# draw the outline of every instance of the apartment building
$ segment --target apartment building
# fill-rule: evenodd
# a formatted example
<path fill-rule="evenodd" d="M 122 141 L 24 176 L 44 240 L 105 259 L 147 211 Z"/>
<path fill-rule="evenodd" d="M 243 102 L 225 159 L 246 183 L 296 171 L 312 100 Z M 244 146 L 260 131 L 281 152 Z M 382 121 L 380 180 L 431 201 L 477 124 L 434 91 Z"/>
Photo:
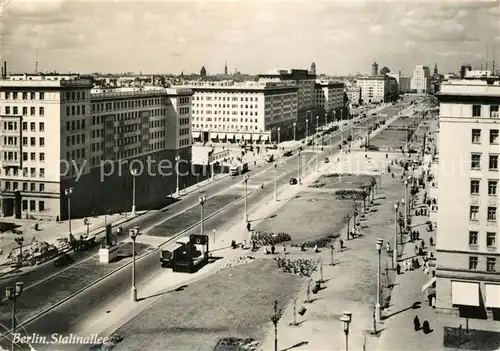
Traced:
<path fill-rule="evenodd" d="M 437 252 L 436 289 L 436 306 L 438 311 L 459 314 L 463 317 L 474 318 L 497 318 L 500 307 L 500 246 L 498 213 L 499 199 L 498 185 L 499 181 L 499 130 L 500 80 L 451 80 L 442 84 L 440 92 L 436 94 L 440 103 L 439 162 L 438 175 Z"/>
<path fill-rule="evenodd" d="M 317 80 L 315 86 L 315 107 L 321 108 L 325 110 L 326 112 L 330 112 L 342 108 L 344 105 L 344 83 L 340 82 L 321 80 Z"/>
<path fill-rule="evenodd" d="M 429 66 L 417 65 L 413 71 L 413 75 L 411 81 L 411 91 L 416 93 L 423 94 L 429 93 L 431 88 L 431 76 Z"/>
<path fill-rule="evenodd" d="M 193 91 L 193 106 L 192 135 L 194 140 L 199 142 L 248 143 L 262 142 L 267 143 L 278 141 L 278 132 L 282 141 L 293 136 L 293 124 L 297 118 L 297 109 L 298 103 L 297 88 L 293 83 L 269 82 L 265 83 L 253 82 L 236 83 L 232 81 L 224 81 L 222 82 L 187 82 L 182 86 L 187 87 Z"/>
<path fill-rule="evenodd" d="M 398 96 L 398 85 L 396 79 L 393 78 L 386 75 L 377 75 L 379 76 L 357 77 L 357 86 L 361 88 L 361 99 L 363 104 L 372 103 L 381 103 L 395 100 Z"/>
<path fill-rule="evenodd" d="M 408 93 L 411 92 L 411 78 L 403 75 L 400 70 L 398 73 L 389 73 L 387 74 L 388 76 L 393 78 L 397 80 L 398 86 L 398 90 L 400 94 Z"/>
<path fill-rule="evenodd" d="M 159 171 L 161 161 L 169 160 L 174 163 L 176 154 L 189 162 L 191 154 L 191 100 L 192 92 L 188 89 L 142 89 L 95 91 L 91 80 L 76 76 L 65 76 L 26 75 L 22 77 L 14 76 L 0 81 L 0 140 L 2 147 L 0 174 L 0 183 L 2 216 L 30 217 L 51 219 L 68 217 L 68 198 L 64 193 L 71 188 L 71 217 L 87 216 L 93 213 L 131 209 L 133 196 L 131 168 L 137 169 L 135 198 L 137 206 L 150 206 L 164 200 L 176 186 L 175 167 L 172 175 L 162 176 L 169 172 Z"/>

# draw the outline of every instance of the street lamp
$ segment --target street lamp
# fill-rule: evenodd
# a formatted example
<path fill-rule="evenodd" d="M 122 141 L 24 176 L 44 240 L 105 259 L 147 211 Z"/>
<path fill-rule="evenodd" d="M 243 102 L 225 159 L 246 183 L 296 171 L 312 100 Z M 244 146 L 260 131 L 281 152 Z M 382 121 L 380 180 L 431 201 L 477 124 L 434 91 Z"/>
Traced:
<path fill-rule="evenodd" d="M 307 146 L 308 140 L 308 125 L 309 119 L 306 119 L 306 135 L 305 142 Z"/>
<path fill-rule="evenodd" d="M 378 255 L 378 260 L 377 281 L 377 292 L 376 297 L 377 301 L 375 306 L 376 320 L 379 321 L 381 320 L 381 311 L 380 294 L 380 290 L 381 290 L 380 286 L 381 264 L 381 251 L 383 244 L 383 240 L 379 238 L 376 242 L 376 247 Z"/>
<path fill-rule="evenodd" d="M 397 202 L 393 204 L 395 215 L 394 220 L 395 218 L 394 237 L 393 257 L 392 262 L 392 267 L 394 270 L 397 264 L 398 251 L 397 248 L 397 235 L 398 217 L 399 203 Z"/>
<path fill-rule="evenodd" d="M 132 216 L 135 216 L 136 214 L 136 190 L 136 181 L 135 179 L 138 174 L 138 170 L 137 169 L 133 169 L 129 172 L 131 172 L 133 183 L 133 187 L 132 192 L 133 190 L 132 199 Z"/>
<path fill-rule="evenodd" d="M 336 117 L 336 111 L 333 111 L 334 117 L 334 122 L 337 122 Z"/>
<path fill-rule="evenodd" d="M 316 116 L 316 134 L 318 132 L 319 128 L 319 116 Z"/>
<path fill-rule="evenodd" d="M 349 350 L 348 343 L 349 327 L 352 320 L 352 313 L 350 312 L 343 312 L 343 316 L 340 319 L 343 325 L 343 329 L 345 334 L 345 350 L 347 351 Z"/>
<path fill-rule="evenodd" d="M 179 180 L 179 174 L 178 163 L 180 159 L 180 157 L 181 156 L 177 155 L 175 157 L 176 164 L 175 168 L 176 174 L 176 195 L 179 199 L 180 195 Z"/>
<path fill-rule="evenodd" d="M 404 223 L 404 227 L 406 230 L 407 226 L 408 210 L 409 207 L 408 204 L 408 183 L 409 183 L 407 179 L 404 181 L 405 187 L 405 204 Z"/>
<path fill-rule="evenodd" d="M 300 185 L 301 179 L 301 152 L 302 151 L 298 150 L 298 159 L 297 157 L 298 161 L 297 174 L 297 179 Z"/>
<path fill-rule="evenodd" d="M 277 187 L 276 176 L 278 163 L 276 162 L 274 162 L 274 175 L 273 179 L 274 185 L 274 199 L 276 203 L 277 201 Z"/>
<path fill-rule="evenodd" d="M 216 239 L 216 231 L 217 230 L 213 229 L 213 241 L 215 245 Z"/>
<path fill-rule="evenodd" d="M 248 189 L 247 184 L 249 179 L 248 175 L 245 175 L 244 178 L 245 189 L 244 206 L 244 223 L 247 223 L 248 221 L 248 202 L 247 204 Z"/>
<path fill-rule="evenodd" d="M 278 323 L 282 316 L 282 309 L 278 309 L 278 303 L 275 299 L 274 306 L 274 312 L 271 316 L 271 320 L 274 326 L 274 351 L 278 351 L 278 350 L 277 327 Z"/>
<path fill-rule="evenodd" d="M 136 276 L 136 249 L 135 251 L 136 237 L 140 234 L 139 231 L 139 227 L 137 226 L 129 229 L 129 234 L 132 241 L 132 280 L 131 293 L 131 297 L 132 301 L 136 302 L 137 300 Z"/>
<path fill-rule="evenodd" d="M 278 141 L 278 146 L 280 143 L 280 132 L 281 128 L 279 126 L 277 129 L 278 135 L 278 139 L 277 137 Z"/>
<path fill-rule="evenodd" d="M 72 233 L 71 224 L 71 196 L 73 192 L 73 188 L 72 187 L 65 189 L 65 191 L 64 191 L 67 198 L 68 204 L 68 217 L 69 235 L 73 234 Z"/>
<path fill-rule="evenodd" d="M 201 196 L 199 197 L 200 211 L 200 229 L 201 235 L 204 235 L 204 204 L 206 201 L 207 197 L 205 196 Z M 215 238 L 215 235 L 214 236 Z"/>
<path fill-rule="evenodd" d="M 21 265 L 22 261 L 22 256 L 23 254 L 22 249 L 24 241 L 24 237 L 20 235 L 17 235 L 15 239 L 16 243 L 19 245 L 20 256 L 19 254 L 18 264 Z"/>
<path fill-rule="evenodd" d="M 325 112 L 325 129 L 328 123 L 328 112 Z"/>
<path fill-rule="evenodd" d="M 11 346 L 12 350 L 15 350 L 15 344 L 14 339 L 15 341 L 16 323 L 16 300 L 19 298 L 23 291 L 23 286 L 24 286 L 23 282 L 16 282 L 14 287 L 6 287 L 5 289 L 5 293 L 7 300 L 11 301 L 12 305 L 12 317 L 11 315 L 12 321 L 12 326 L 11 324 L 12 330 L 12 341 Z"/>
<path fill-rule="evenodd" d="M 293 140 L 296 141 L 296 124 L 294 121 L 293 126 Z"/>

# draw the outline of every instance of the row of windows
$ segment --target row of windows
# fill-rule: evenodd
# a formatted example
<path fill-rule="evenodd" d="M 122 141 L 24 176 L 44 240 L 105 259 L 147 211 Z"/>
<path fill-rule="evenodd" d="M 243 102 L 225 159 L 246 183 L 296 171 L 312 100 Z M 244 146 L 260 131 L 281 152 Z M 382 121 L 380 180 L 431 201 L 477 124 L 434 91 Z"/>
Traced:
<path fill-rule="evenodd" d="M 44 192 L 45 190 L 45 184 L 41 183 L 38 183 L 38 189 L 37 187 L 37 183 L 34 183 L 22 182 L 22 188 L 19 188 L 19 182 L 13 181 L 15 182 L 6 181 L 5 184 L 5 190 L 9 191 L 11 190 L 15 191 L 16 190 L 24 191 L 25 192 L 29 191 L 34 192 L 38 191 L 39 192 Z"/>
<path fill-rule="evenodd" d="M 78 90 L 76 91 L 67 91 L 65 94 L 65 100 L 68 101 L 80 101 L 85 99 L 89 94 L 89 92 L 87 91 L 82 91 Z"/>
<path fill-rule="evenodd" d="M 18 123 L 13 121 L 8 121 L 10 122 L 4 122 L 3 126 L 5 131 L 13 131 L 13 132 L 17 131 Z M 36 123 L 34 122 L 30 122 L 29 127 L 30 125 L 30 131 L 34 132 L 38 131 L 36 129 Z M 28 131 L 28 122 L 22 122 L 22 130 L 24 131 Z M 44 131 L 44 122 L 39 122 L 38 127 L 39 125 L 39 131 L 42 132 Z"/>
<path fill-rule="evenodd" d="M 189 129 L 190 128 L 181 128 L 179 131 L 179 136 L 189 135 L 190 134 Z"/>
<path fill-rule="evenodd" d="M 492 145 L 498 145 L 499 141 L 499 130 L 497 129 L 490 129 L 489 132 L 489 143 Z M 481 142 L 481 129 L 472 129 L 472 133 L 471 140 L 473 144 L 480 144 Z"/>
<path fill-rule="evenodd" d="M 496 258 L 492 257 L 487 257 L 486 266 L 486 271 L 489 272 L 496 272 Z M 470 256 L 469 259 L 469 270 L 478 270 L 478 257 L 476 256 Z"/>
<path fill-rule="evenodd" d="M 220 130 L 224 130 L 228 129 L 235 130 L 252 130 L 252 126 L 244 125 L 246 126 L 232 125 L 215 125 L 209 124 L 211 125 L 205 125 L 193 124 L 193 129 L 198 129 L 202 128 L 209 129 L 216 128 Z M 254 126 L 254 130 L 258 130 L 258 126 Z"/>
<path fill-rule="evenodd" d="M 189 114 L 190 110 L 190 107 L 179 107 L 179 114 L 182 115 Z"/>
<path fill-rule="evenodd" d="M 225 122 L 233 122 L 233 123 L 237 122 L 244 123 L 242 122 L 248 123 L 252 123 L 252 119 L 250 118 L 241 118 L 243 117 L 237 118 L 220 118 L 222 117 L 217 118 L 207 117 L 206 120 L 208 122 L 214 121 Z M 193 120 L 198 121 L 204 121 L 204 118 L 202 117 L 197 117 Z M 253 119 L 254 124 L 255 123 L 258 123 L 258 119 Z"/>
<path fill-rule="evenodd" d="M 5 106 L 4 111 L 6 116 L 7 115 L 11 115 L 11 111 L 13 115 L 19 115 L 19 107 L 17 106 L 12 106 L 14 107 L 9 106 Z M 38 110 L 38 115 L 43 117 L 45 112 L 44 107 L 43 107 L 39 107 Z M 22 106 L 22 115 L 27 117 L 28 113 L 28 107 L 24 106 L 23 108 Z M 36 116 L 36 107 L 31 106 L 33 107 L 30 107 L 30 115 L 32 116 Z"/>
<path fill-rule="evenodd" d="M 139 113 L 143 114 L 148 112 L 154 117 L 160 116 L 164 116 L 166 114 L 166 110 L 165 108 L 161 108 L 159 109 L 155 109 L 140 111 L 135 111 L 122 113 L 118 113 L 114 115 L 114 120 L 115 122 L 119 121 L 123 121 L 127 120 L 136 119 L 140 117 Z M 98 116 L 92 116 L 91 125 L 98 125 L 102 123 L 104 123 L 104 116 Z"/>
<path fill-rule="evenodd" d="M 205 107 L 210 108 L 214 107 L 215 108 L 238 108 L 238 104 L 231 104 L 233 105 L 226 104 L 213 104 L 215 105 L 210 104 L 194 104 L 193 107 L 199 107 L 203 108 L 204 106 L 205 105 Z M 258 105 L 254 105 L 250 104 L 251 105 L 245 104 L 247 105 L 240 105 L 241 110 L 242 109 L 245 108 L 249 109 L 248 108 L 252 109 L 253 108 L 258 108 Z"/>
<path fill-rule="evenodd" d="M 493 206 L 488 206 L 487 209 L 487 221 L 492 222 L 496 222 L 497 220 L 497 208 Z M 470 206 L 470 220 L 473 221 L 478 221 L 479 219 L 479 206 L 473 205 L 474 206 Z"/>
<path fill-rule="evenodd" d="M 191 103 L 191 101 L 190 97 L 183 97 L 179 98 L 179 103 L 180 105 L 189 104 Z"/>
<path fill-rule="evenodd" d="M 190 145 L 190 138 L 185 138 L 187 139 L 181 139 L 179 143 L 179 146 L 182 147 Z"/>
<path fill-rule="evenodd" d="M 77 134 L 75 135 L 67 136 L 66 139 L 66 146 L 72 146 L 82 144 L 86 143 L 85 142 L 85 134 Z"/>
<path fill-rule="evenodd" d="M 75 149 L 77 150 L 73 150 L 66 153 L 66 159 L 67 161 L 80 159 L 82 158 L 83 160 L 86 156 L 86 154 L 85 149 Z"/>
<path fill-rule="evenodd" d="M 67 121 L 66 124 L 66 129 L 67 131 L 82 130 L 86 129 L 86 122 L 83 118 L 82 120 L 77 120 Z"/>
<path fill-rule="evenodd" d="M 73 105 L 71 106 L 67 105 L 66 108 L 66 116 L 85 115 L 86 113 L 86 106 L 84 105 Z"/>
<path fill-rule="evenodd" d="M 486 242 L 486 247 L 492 249 L 496 249 L 496 238 L 497 234 L 494 232 L 488 232 L 487 231 L 485 240 L 486 239 L 485 244 Z M 476 246 L 478 246 L 479 240 L 479 232 L 477 231 L 469 231 L 469 245 Z"/>
<path fill-rule="evenodd" d="M 499 110 L 499 106 L 497 105 L 491 105 L 493 106 L 489 106 L 489 117 L 492 118 L 498 118 Z M 482 106 L 480 105 L 473 105 L 472 108 L 472 117 L 482 117 Z"/>
<path fill-rule="evenodd" d="M 150 106 L 159 105 L 165 103 L 165 98 L 147 98 L 149 99 L 129 100 L 120 101 L 101 103 L 92 103 L 92 112 L 104 112 L 121 109 L 126 109 L 146 107 Z"/>
<path fill-rule="evenodd" d="M 5 176 L 10 177 L 17 177 L 22 175 L 24 177 L 36 177 L 36 169 L 34 168 L 23 167 L 22 172 L 21 174 L 19 168 L 6 168 L 5 171 Z M 45 160 L 45 156 L 44 153 L 39 153 L 39 156 L 37 160 L 36 153 L 31 152 L 29 156 L 30 156 L 30 161 L 35 162 L 42 162 L 42 164 Z M 28 153 L 23 153 L 23 161 L 28 161 Z"/>
<path fill-rule="evenodd" d="M 238 111 L 221 111 L 215 110 L 213 113 L 215 115 L 238 115 Z M 249 111 L 251 112 L 245 111 L 240 111 L 240 115 L 243 115 L 258 116 L 258 112 L 256 111 Z M 205 111 L 201 110 L 193 110 L 194 114 L 205 114 Z M 206 113 L 208 115 L 212 114 L 211 110 L 207 110 Z"/>
<path fill-rule="evenodd" d="M 204 98 L 208 101 L 213 101 L 211 100 L 218 101 L 238 101 L 238 97 L 224 97 L 219 96 L 218 98 L 216 97 L 206 96 L 208 97 L 200 96 L 195 96 L 194 99 L 197 100 L 204 100 Z M 246 98 L 240 97 L 239 101 L 258 101 L 258 97 L 244 97 Z"/>
<path fill-rule="evenodd" d="M 22 98 L 22 100 L 28 100 L 28 96 L 30 101 L 31 100 L 36 100 L 36 92 L 23 92 L 20 94 L 17 92 L 4 92 L 4 99 L 9 101 L 12 97 L 12 100 L 16 100 L 20 98 Z M 38 100 L 44 100 L 44 92 L 39 92 L 38 95 Z"/>
<path fill-rule="evenodd" d="M 471 156 L 471 169 L 474 170 L 480 170 L 481 168 L 481 154 L 477 153 L 473 153 Z M 488 169 L 491 171 L 497 171 L 498 169 L 498 155 L 489 155 L 488 164 Z"/>
<path fill-rule="evenodd" d="M 36 168 L 30 168 L 28 174 L 28 168 L 23 168 L 23 177 L 29 177 L 34 178 L 38 177 L 43 178 L 45 177 L 45 169 L 40 167 L 37 175 Z M 8 191 L 12 191 L 19 190 L 18 186 L 18 182 L 13 182 L 13 186 L 11 188 L 11 182 L 7 181 L 5 183 L 5 190 Z"/>
<path fill-rule="evenodd" d="M 470 193 L 473 195 L 479 195 L 480 191 L 480 180 L 478 179 L 472 179 L 470 182 Z M 488 195 L 491 196 L 495 196 L 497 195 L 498 181 L 496 180 L 488 180 Z"/>
<path fill-rule="evenodd" d="M 18 144 L 18 138 L 9 136 L 10 137 L 4 137 L 4 143 L 3 145 L 13 146 L 17 146 Z M 29 140 L 29 146 L 31 146 L 36 147 L 37 145 L 36 141 L 36 137 L 30 137 Z M 45 138 L 40 136 L 38 142 L 38 146 L 43 147 L 45 146 Z M 23 146 L 28 146 L 28 137 L 22 137 L 22 142 Z"/>

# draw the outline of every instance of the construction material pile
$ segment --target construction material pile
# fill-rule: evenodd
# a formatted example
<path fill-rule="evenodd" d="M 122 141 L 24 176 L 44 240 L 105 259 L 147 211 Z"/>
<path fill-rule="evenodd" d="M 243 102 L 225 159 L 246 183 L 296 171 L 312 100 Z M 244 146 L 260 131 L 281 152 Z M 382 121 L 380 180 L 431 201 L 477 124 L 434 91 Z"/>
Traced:
<path fill-rule="evenodd" d="M 282 268 L 284 273 L 290 273 L 298 275 L 298 276 L 311 277 L 313 273 L 316 269 L 320 262 L 319 260 L 315 259 L 301 259 L 303 258 L 295 259 L 291 259 L 283 257 L 276 257 L 274 258 L 279 268 Z"/>
<path fill-rule="evenodd" d="M 23 266 L 30 265 L 35 265 L 40 262 L 56 256 L 59 251 L 55 246 L 43 241 L 38 241 L 35 237 L 28 244 L 22 247 L 22 255 L 19 248 L 13 248 L 7 258 L 11 264 L 18 264 Z"/>
<path fill-rule="evenodd" d="M 239 338 L 229 337 L 227 338 L 220 339 L 214 349 L 214 351 L 234 350 L 243 351 L 256 351 L 259 347 L 260 342 L 250 338 L 245 338 L 247 339 Z"/>
<path fill-rule="evenodd" d="M 58 238 L 55 243 L 54 245 L 58 250 L 59 252 L 63 252 L 69 250 L 71 247 L 71 245 L 68 239 L 66 238 Z"/>
<path fill-rule="evenodd" d="M 242 256 L 233 259 L 225 263 L 221 269 L 221 270 L 224 269 L 234 267 L 239 265 L 249 263 L 251 262 L 256 258 L 252 256 Z"/>
<path fill-rule="evenodd" d="M 256 231 L 251 234 L 251 243 L 254 242 L 258 246 L 268 246 L 275 245 L 280 243 L 290 241 L 292 237 L 287 233 L 279 232 L 281 233 L 276 233 L 260 232 Z"/>

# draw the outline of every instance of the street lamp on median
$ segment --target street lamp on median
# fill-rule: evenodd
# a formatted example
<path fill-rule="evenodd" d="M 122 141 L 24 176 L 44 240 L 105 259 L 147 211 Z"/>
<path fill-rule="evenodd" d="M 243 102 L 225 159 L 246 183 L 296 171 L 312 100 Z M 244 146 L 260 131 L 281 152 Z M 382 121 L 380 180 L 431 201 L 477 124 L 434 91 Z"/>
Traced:
<path fill-rule="evenodd" d="M 277 181 L 276 183 L 277 169 L 278 163 L 276 162 L 274 162 L 274 175 L 273 179 L 274 185 L 274 201 L 277 202 Z"/>
<path fill-rule="evenodd" d="M 277 129 L 278 137 L 277 136 L 278 143 L 278 147 L 280 143 L 280 132 L 281 128 L 279 126 Z"/>
<path fill-rule="evenodd" d="M 204 204 L 206 201 L 206 196 L 201 196 L 199 197 L 200 211 L 200 234 L 203 235 L 204 235 Z M 215 238 L 215 235 L 214 236 Z"/>
<path fill-rule="evenodd" d="M 136 302 L 137 300 L 136 276 L 136 249 L 135 251 L 136 243 L 136 239 L 139 234 L 139 227 L 135 226 L 137 227 L 131 228 L 129 230 L 129 234 L 132 241 L 132 278 L 131 297 L 132 301 Z"/>
<path fill-rule="evenodd" d="M 406 231 L 407 225 L 408 213 L 409 215 L 408 210 L 409 206 L 408 205 L 408 184 L 409 184 L 408 180 L 406 180 L 404 181 L 405 187 L 405 204 L 404 221 L 405 221 L 404 224 L 405 231 Z"/>
<path fill-rule="evenodd" d="M 297 157 L 298 161 L 297 174 L 297 179 L 300 185 L 301 181 L 301 152 L 302 151 L 298 150 L 298 159 Z"/>
<path fill-rule="evenodd" d="M 133 169 L 130 171 L 132 176 L 133 186 L 132 193 L 133 191 L 132 198 L 132 216 L 135 216 L 136 214 L 136 181 L 135 179 L 138 174 L 138 170 L 137 169 Z"/>
<path fill-rule="evenodd" d="M 245 185 L 245 189 L 244 206 L 244 223 L 246 224 L 248 221 L 248 205 L 247 200 L 248 192 L 248 188 L 247 184 L 249 179 L 248 175 L 245 175 L 243 181 Z"/>
<path fill-rule="evenodd" d="M 308 127 L 309 119 L 306 119 L 306 133 L 305 142 L 307 146 L 308 140 Z"/>
<path fill-rule="evenodd" d="M 66 198 L 67 196 L 68 210 L 68 220 L 69 232 L 70 236 L 72 234 L 71 221 L 71 196 L 73 192 L 73 188 L 71 187 L 64 190 Z"/>
<path fill-rule="evenodd" d="M 296 124 L 294 121 L 293 126 L 293 140 L 296 141 Z"/>
<path fill-rule="evenodd" d="M 381 286 L 380 288 L 381 264 L 381 251 L 383 244 L 383 240 L 379 238 L 376 243 L 376 247 L 378 255 L 378 261 L 377 278 L 377 282 L 376 305 L 375 306 L 376 320 L 379 321 L 381 320 L 381 311 L 380 294 Z"/>
<path fill-rule="evenodd" d="M 397 265 L 398 256 L 397 241 L 397 233 L 398 221 L 398 217 L 399 203 L 397 202 L 393 204 L 395 215 L 394 220 L 395 218 L 394 227 L 394 241 L 393 254 L 392 265 L 392 269 L 395 269 Z"/>
<path fill-rule="evenodd" d="M 16 282 L 14 287 L 6 287 L 5 289 L 5 293 L 7 300 L 9 300 L 12 304 L 12 313 L 11 317 L 12 323 L 11 328 L 12 326 L 12 338 L 11 349 L 15 351 L 15 343 L 16 321 L 16 300 L 19 298 L 23 291 L 23 286 L 24 286 L 23 282 Z"/>
<path fill-rule="evenodd" d="M 316 133 L 318 133 L 319 127 L 319 116 L 316 116 Z"/>
<path fill-rule="evenodd" d="M 180 157 L 181 156 L 177 155 L 175 156 L 176 166 L 175 164 L 176 177 L 176 195 L 179 199 L 180 195 L 179 178 L 179 165 Z"/>
<path fill-rule="evenodd" d="M 352 321 L 352 313 L 350 312 L 343 312 L 343 316 L 340 319 L 343 325 L 343 330 L 345 334 L 345 350 L 347 351 L 349 350 L 348 343 L 349 328 L 350 324 Z"/>
<path fill-rule="evenodd" d="M 328 112 L 325 112 L 325 129 L 327 127 L 328 123 Z"/>

